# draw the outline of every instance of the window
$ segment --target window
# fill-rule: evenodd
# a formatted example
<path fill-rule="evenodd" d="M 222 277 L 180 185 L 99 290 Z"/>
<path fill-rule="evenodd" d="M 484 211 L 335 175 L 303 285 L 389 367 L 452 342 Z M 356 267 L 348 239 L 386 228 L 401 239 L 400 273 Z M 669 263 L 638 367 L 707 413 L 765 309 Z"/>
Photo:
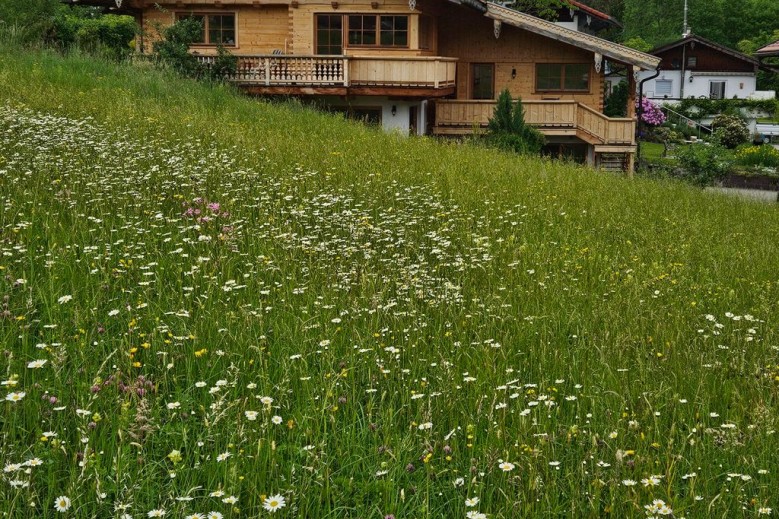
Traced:
<path fill-rule="evenodd" d="M 494 99 L 494 65 L 490 63 L 478 63 L 472 65 L 471 99 Z"/>
<path fill-rule="evenodd" d="M 658 96 L 672 96 L 672 80 L 656 80 L 655 85 L 655 94 Z"/>
<path fill-rule="evenodd" d="M 373 15 L 350 15 L 348 18 L 348 41 L 350 45 L 376 45 L 376 40 L 377 16 Z"/>
<path fill-rule="evenodd" d="M 369 46 L 408 47 L 408 16 L 402 15 L 348 15 L 348 44 L 356 46 Z"/>
<path fill-rule="evenodd" d="M 725 90 L 726 82 L 722 81 L 710 81 L 710 99 L 725 99 Z"/>
<path fill-rule="evenodd" d="M 536 90 L 541 91 L 589 91 L 590 64 L 536 64 Z"/>
<path fill-rule="evenodd" d="M 316 20 L 317 32 L 316 53 L 323 55 L 341 55 L 343 44 L 343 17 L 340 15 L 317 15 Z"/>
<path fill-rule="evenodd" d="M 236 41 L 235 18 L 235 14 L 210 14 L 190 13 L 186 14 L 180 13 L 176 16 L 177 20 L 188 19 L 194 19 L 200 22 L 202 29 L 200 37 L 194 44 L 217 45 L 234 46 Z"/>
<path fill-rule="evenodd" d="M 687 68 L 692 68 L 697 66 L 697 57 L 695 56 L 688 56 L 687 59 Z"/>

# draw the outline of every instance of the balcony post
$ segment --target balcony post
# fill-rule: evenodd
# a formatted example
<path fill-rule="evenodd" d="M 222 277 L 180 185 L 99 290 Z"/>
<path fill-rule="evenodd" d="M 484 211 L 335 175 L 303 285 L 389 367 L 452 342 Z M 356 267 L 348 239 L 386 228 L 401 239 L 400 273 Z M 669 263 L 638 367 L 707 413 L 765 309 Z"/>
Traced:
<path fill-rule="evenodd" d="M 349 59 L 345 56 L 343 59 L 343 83 L 345 87 L 349 87 Z"/>
<path fill-rule="evenodd" d="M 270 59 L 268 58 L 263 58 L 265 63 L 265 82 L 266 86 L 270 86 Z"/>

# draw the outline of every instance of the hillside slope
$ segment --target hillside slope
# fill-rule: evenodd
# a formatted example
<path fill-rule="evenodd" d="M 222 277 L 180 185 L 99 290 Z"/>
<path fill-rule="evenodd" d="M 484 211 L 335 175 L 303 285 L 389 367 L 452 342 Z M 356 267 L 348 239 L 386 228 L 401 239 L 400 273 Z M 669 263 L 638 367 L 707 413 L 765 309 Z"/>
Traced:
<path fill-rule="evenodd" d="M 74 516 L 187 517 L 256 517 L 272 513 L 292 517 L 551 517 L 641 517 L 674 511 L 675 517 L 755 516 L 777 507 L 779 368 L 779 212 L 776 207 L 717 197 L 682 185 L 620 178 L 565 164 L 506 155 L 467 146 L 387 135 L 300 107 L 243 98 L 229 88 L 198 85 L 148 69 L 0 48 L 0 178 L 2 245 L 4 411 L 0 416 L 0 454 L 5 464 L 0 507 L 10 517 L 54 517 L 58 506 Z"/>

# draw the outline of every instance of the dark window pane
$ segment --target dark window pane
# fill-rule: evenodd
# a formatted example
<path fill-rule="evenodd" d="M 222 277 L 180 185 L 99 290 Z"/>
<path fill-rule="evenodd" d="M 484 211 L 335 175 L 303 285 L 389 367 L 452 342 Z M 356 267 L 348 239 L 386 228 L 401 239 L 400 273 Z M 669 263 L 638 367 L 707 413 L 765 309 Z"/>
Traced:
<path fill-rule="evenodd" d="M 536 69 L 536 90 L 561 90 L 562 72 L 562 67 L 558 64 L 537 64 Z"/>
<path fill-rule="evenodd" d="M 474 64 L 472 68 L 472 99 L 494 99 L 494 87 L 493 74 L 494 68 L 492 64 Z"/>
<path fill-rule="evenodd" d="M 565 73 L 564 90 L 576 90 L 585 91 L 589 90 L 589 76 L 590 68 L 589 64 L 570 64 L 565 66 Z"/>

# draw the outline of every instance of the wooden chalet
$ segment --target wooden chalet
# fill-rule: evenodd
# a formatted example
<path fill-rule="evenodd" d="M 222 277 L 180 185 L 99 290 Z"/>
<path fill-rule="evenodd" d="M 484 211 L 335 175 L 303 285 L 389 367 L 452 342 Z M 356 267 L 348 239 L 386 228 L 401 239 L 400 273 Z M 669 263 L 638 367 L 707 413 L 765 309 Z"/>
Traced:
<path fill-rule="evenodd" d="M 238 57 L 238 71 L 231 79 L 249 94 L 312 97 L 333 108 L 379 124 L 386 129 L 415 134 L 465 135 L 486 127 L 499 93 L 506 88 L 525 103 L 526 120 L 545 134 L 552 150 L 598 167 L 613 166 L 632 172 L 635 149 L 635 99 L 628 100 L 627 118 L 610 118 L 603 115 L 605 60 L 629 69 L 630 92 L 635 92 L 635 78 L 640 70 L 654 70 L 661 59 L 561 25 L 482 0 L 81 0 L 85 3 L 108 5 L 135 16 L 145 33 L 137 48 L 147 53 L 161 28 L 183 17 L 198 17 L 205 27 L 200 41 L 191 50 L 208 63 L 221 45 Z"/>

